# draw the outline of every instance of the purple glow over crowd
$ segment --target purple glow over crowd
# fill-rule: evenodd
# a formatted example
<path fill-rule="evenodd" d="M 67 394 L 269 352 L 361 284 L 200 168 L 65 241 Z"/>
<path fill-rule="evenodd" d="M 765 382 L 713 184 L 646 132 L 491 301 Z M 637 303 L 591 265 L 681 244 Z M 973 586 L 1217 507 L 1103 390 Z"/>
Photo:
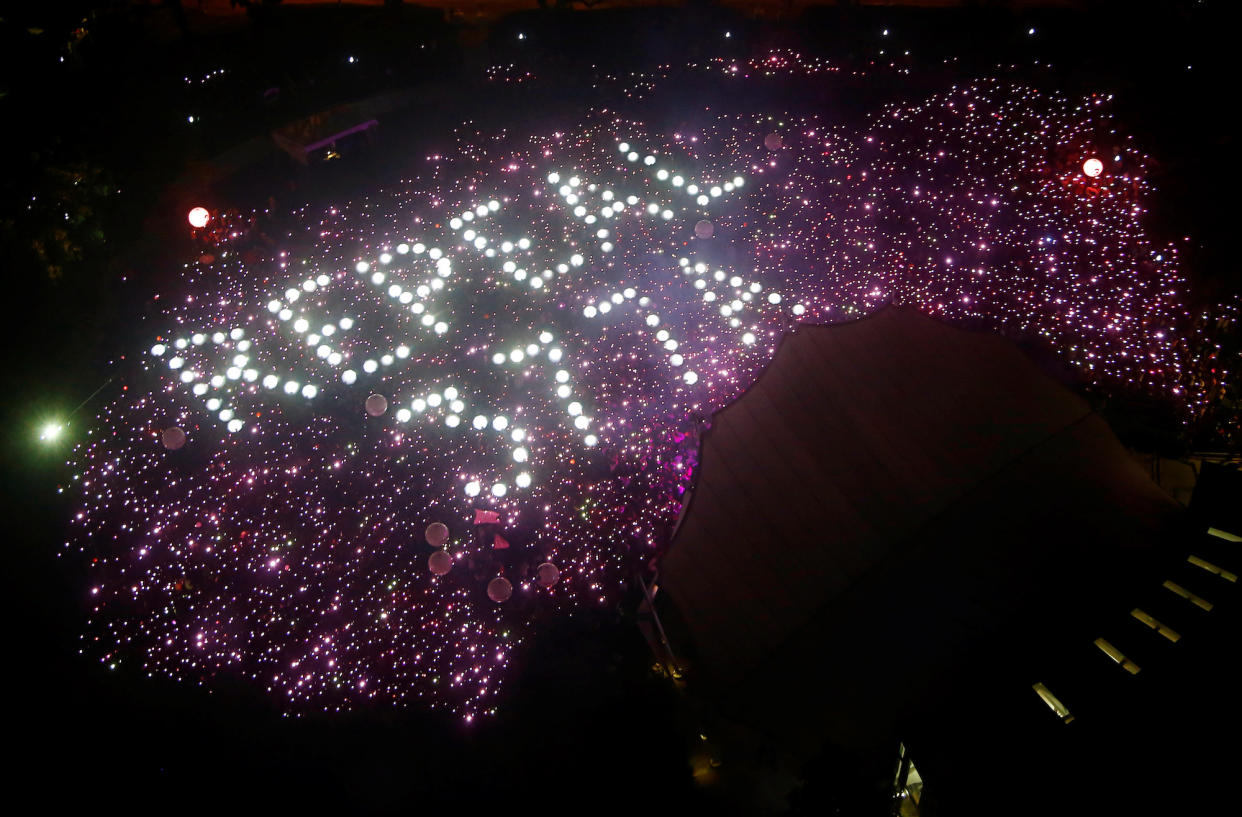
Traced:
<path fill-rule="evenodd" d="M 1001 79 L 986 79 L 876 111 L 860 129 L 800 113 L 697 114 L 701 125 L 664 134 L 610 110 L 589 110 L 573 133 L 485 134 L 462 128 L 451 149 L 425 158 L 417 178 L 321 209 L 303 208 L 271 257 L 248 263 L 223 243 L 212 260 L 188 264 L 166 300 L 164 326 L 78 453 L 79 508 L 67 547 L 91 561 L 93 614 L 83 651 L 99 660 L 210 686 L 218 675 L 243 677 L 271 691 L 287 713 L 410 704 L 450 711 L 468 722 L 491 714 L 536 616 L 616 603 L 631 566 L 647 563 L 663 547 L 693 477 L 698 420 L 729 402 L 755 378 L 791 325 L 854 320 L 890 302 L 909 304 L 942 320 L 1042 338 L 1097 388 L 1143 389 L 1172 399 L 1189 415 L 1210 398 L 1190 376 L 1182 338 L 1190 319 L 1176 246 L 1158 244 L 1144 229 L 1151 188 L 1144 154 L 1111 120 L 1108 97 L 1066 98 Z M 783 54 L 746 63 L 716 61 L 694 69 L 739 84 L 756 75 L 831 73 L 831 67 Z M 451 570 L 433 575 L 425 529 L 435 521 L 448 525 Z M 501 573 L 513 584 L 512 599 L 493 603 L 483 587 Z M 477 535 L 475 510 L 498 511 L 501 523 Z M 536 569 L 556 564 L 560 581 L 542 587 Z M 636 98 L 664 79 L 634 78 Z M 507 551 L 494 550 L 496 531 L 513 542 Z"/>

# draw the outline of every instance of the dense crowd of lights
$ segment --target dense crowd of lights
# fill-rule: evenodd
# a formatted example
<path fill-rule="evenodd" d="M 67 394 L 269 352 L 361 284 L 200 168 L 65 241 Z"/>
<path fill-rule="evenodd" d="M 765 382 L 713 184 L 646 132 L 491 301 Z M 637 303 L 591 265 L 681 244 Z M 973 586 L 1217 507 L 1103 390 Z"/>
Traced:
<path fill-rule="evenodd" d="M 69 544 L 91 559 L 93 614 L 87 651 L 109 665 L 136 660 L 146 672 L 206 683 L 221 673 L 248 677 L 270 689 L 290 712 L 347 709 L 369 701 L 446 708 L 468 721 L 494 712 L 498 689 L 537 612 L 614 603 L 631 565 L 647 562 L 664 542 L 693 478 L 699 421 L 747 387 L 795 323 L 850 320 L 895 300 L 949 321 L 1044 338 L 1095 384 L 1152 389 L 1192 408 L 1208 398 L 1187 379 L 1176 338 L 1186 319 L 1176 247 L 1156 245 L 1144 231 L 1147 161 L 1110 121 L 1106 97 L 1073 100 L 990 78 L 878 111 L 861 130 L 803 114 L 704 114 L 700 125 L 663 135 L 613 111 L 589 111 L 577 130 L 525 137 L 460 130 L 453 150 L 427 157 L 419 178 L 360 200 L 292 214 L 293 229 L 267 260 L 249 264 L 227 249 L 188 265 L 160 335 L 79 452 L 81 504 Z M 744 82 L 750 73 L 832 73 L 830 66 L 782 55 L 745 63 L 708 63 L 727 82 Z M 426 543 L 427 525 L 447 524 L 449 563 Z M 500 574 L 512 584 L 513 597 L 496 604 L 486 586 Z M 476 508 L 499 512 L 500 526 L 474 527 Z M 645 75 L 635 80 L 638 96 L 658 80 Z M 493 549 L 497 530 L 514 546 Z"/>

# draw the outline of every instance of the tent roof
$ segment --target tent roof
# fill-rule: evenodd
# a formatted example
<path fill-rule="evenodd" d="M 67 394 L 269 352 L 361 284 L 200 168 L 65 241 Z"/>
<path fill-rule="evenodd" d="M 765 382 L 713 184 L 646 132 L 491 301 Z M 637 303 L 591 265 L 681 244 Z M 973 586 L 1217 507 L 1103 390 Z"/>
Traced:
<path fill-rule="evenodd" d="M 715 414 L 702 440 L 699 476 L 682 521 L 662 565 L 662 583 L 688 630 L 701 686 L 744 721 L 767 724 L 774 732 L 822 737 L 825 728 L 846 742 L 885 738 L 895 716 L 978 646 L 1036 608 L 1049 621 L 1072 622 L 1108 594 L 1094 583 L 1128 549 L 1149 549 L 1172 529 L 1181 508 L 1148 479 L 1086 402 L 1048 377 L 1013 345 L 1000 337 L 945 326 L 911 309 L 887 308 L 853 323 L 802 327 L 784 338 L 768 368 L 741 398 Z M 828 701 L 815 719 L 805 717 L 809 700 Z"/>

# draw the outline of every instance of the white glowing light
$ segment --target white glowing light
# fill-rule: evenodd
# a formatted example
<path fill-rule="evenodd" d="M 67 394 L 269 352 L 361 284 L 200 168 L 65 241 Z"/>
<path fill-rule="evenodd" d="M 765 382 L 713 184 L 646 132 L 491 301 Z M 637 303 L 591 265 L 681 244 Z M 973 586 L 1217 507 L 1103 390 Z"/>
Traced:
<path fill-rule="evenodd" d="M 482 430 L 488 426 L 489 422 L 488 418 L 483 415 L 476 415 L 473 419 L 472 424 L 475 429 Z"/>
<path fill-rule="evenodd" d="M 492 486 L 491 491 L 494 497 L 503 497 L 507 492 L 507 486 L 503 483 L 497 483 Z"/>
<path fill-rule="evenodd" d="M 493 428 L 497 431 L 503 431 L 508 425 L 508 419 L 503 415 L 499 415 L 493 419 L 492 424 Z"/>
<path fill-rule="evenodd" d="M 526 472 L 520 472 L 515 478 L 516 485 L 520 488 L 526 488 L 530 486 L 532 481 L 531 475 Z"/>
<path fill-rule="evenodd" d="M 697 373 L 693 371 L 688 371 L 683 375 L 683 379 L 686 384 L 691 385 L 695 384 L 699 380 Z"/>
<path fill-rule="evenodd" d="M 464 490 L 467 496 L 474 497 L 478 496 L 481 490 L 481 485 L 479 481 L 475 480 L 471 480 L 464 485 Z"/>

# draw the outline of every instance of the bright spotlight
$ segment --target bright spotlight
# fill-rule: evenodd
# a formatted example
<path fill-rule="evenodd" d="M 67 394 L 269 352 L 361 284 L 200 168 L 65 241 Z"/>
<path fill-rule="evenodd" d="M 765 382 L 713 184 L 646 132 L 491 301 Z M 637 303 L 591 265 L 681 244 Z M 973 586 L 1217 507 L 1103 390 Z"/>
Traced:
<path fill-rule="evenodd" d="M 191 209 L 188 214 L 188 220 L 191 226 L 196 229 L 200 229 L 206 226 L 210 219 L 210 213 L 206 208 L 199 206 Z"/>

